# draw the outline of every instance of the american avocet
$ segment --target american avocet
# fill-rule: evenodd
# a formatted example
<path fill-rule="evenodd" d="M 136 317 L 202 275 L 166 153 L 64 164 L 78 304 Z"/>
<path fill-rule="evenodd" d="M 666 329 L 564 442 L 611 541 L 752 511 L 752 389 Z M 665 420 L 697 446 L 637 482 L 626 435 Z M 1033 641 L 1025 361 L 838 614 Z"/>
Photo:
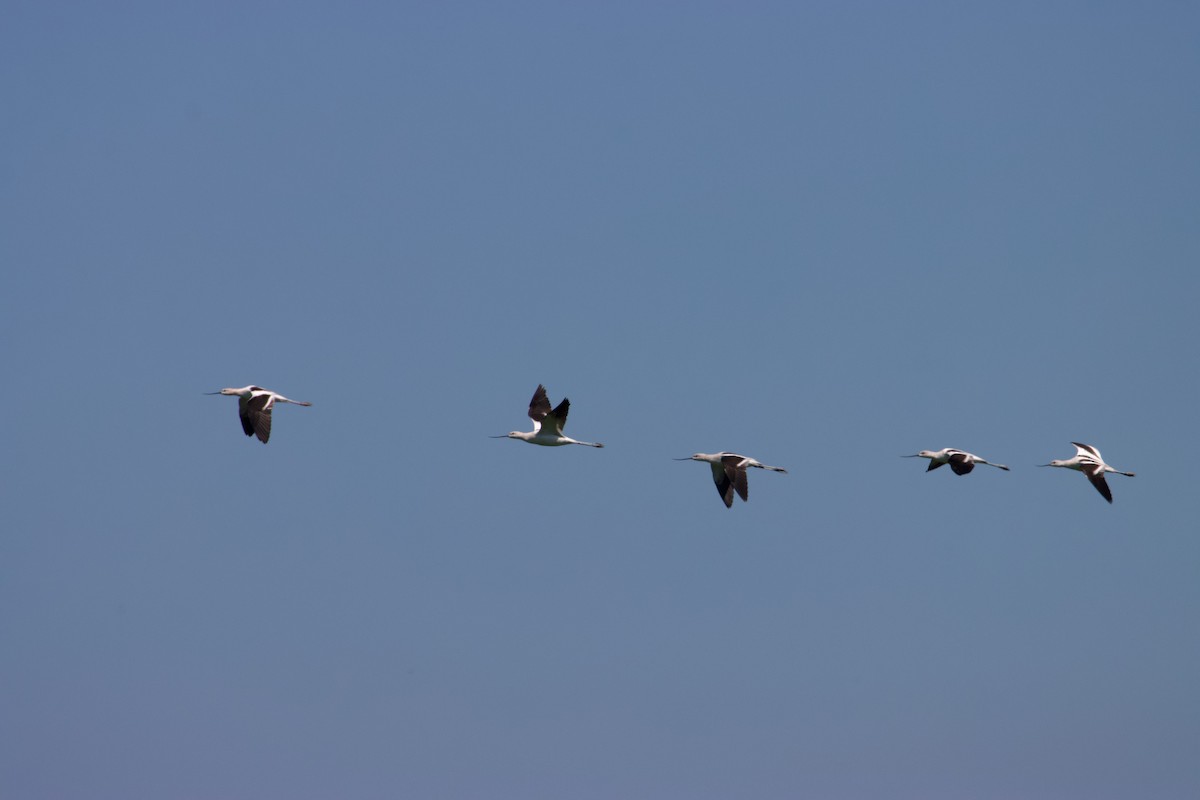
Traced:
<path fill-rule="evenodd" d="M 313 403 L 292 400 L 272 391 L 256 386 L 248 386 L 237 388 L 225 388 L 217 392 L 205 393 L 213 395 L 239 396 L 239 417 L 246 436 L 256 435 L 261 442 L 267 444 L 271 430 L 271 414 L 273 406 L 277 403 L 288 403 L 310 407 Z"/>
<path fill-rule="evenodd" d="M 1053 460 L 1049 463 L 1037 466 L 1050 467 L 1060 467 L 1076 470 L 1084 473 L 1092 484 L 1109 503 L 1113 503 L 1113 498 L 1105 478 L 1105 473 L 1114 473 L 1130 477 L 1134 477 L 1136 473 L 1119 471 L 1111 467 L 1104 462 L 1097 447 L 1076 442 L 1071 442 L 1077 449 L 1076 455 L 1070 459 L 1062 460 Z"/>
<path fill-rule="evenodd" d="M 553 411 L 545 389 L 540 383 L 530 402 L 528 414 L 533 423 L 534 429 L 530 432 L 513 431 L 505 435 L 490 438 L 511 438 L 542 446 L 559 446 L 573 444 L 601 448 L 604 444 L 574 440 L 561 434 L 571 405 L 565 397 Z"/>
<path fill-rule="evenodd" d="M 974 468 L 975 464 L 983 464 L 1009 471 L 1009 467 L 987 461 L 973 454 L 952 448 L 945 448 L 937 451 L 923 450 L 916 454 L 904 456 L 902 457 L 921 457 L 931 459 L 926 471 L 931 471 L 948 463 L 956 475 L 964 475 L 970 473 Z"/>
<path fill-rule="evenodd" d="M 727 507 L 732 507 L 735 489 L 744 502 L 748 500 L 748 491 L 747 468 L 752 467 L 770 470 L 786 474 L 787 470 L 783 468 L 764 464 L 752 458 L 737 454 L 725 452 L 712 454 L 698 453 L 688 457 L 673 460 L 695 460 L 709 463 L 712 469 L 713 479 L 719 494 Z"/>

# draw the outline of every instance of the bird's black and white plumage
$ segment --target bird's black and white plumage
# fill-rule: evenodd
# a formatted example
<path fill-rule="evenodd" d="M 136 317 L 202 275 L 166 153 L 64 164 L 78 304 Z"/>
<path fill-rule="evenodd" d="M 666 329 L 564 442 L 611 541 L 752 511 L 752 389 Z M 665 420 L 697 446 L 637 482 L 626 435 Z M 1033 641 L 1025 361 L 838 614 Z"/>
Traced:
<path fill-rule="evenodd" d="M 931 459 L 926 471 L 931 471 L 947 464 L 956 475 L 965 475 L 971 472 L 977 464 L 983 464 L 1009 471 L 1007 466 L 990 462 L 968 452 L 952 448 L 945 448 L 937 451 L 923 450 L 918 453 L 903 457 L 919 457 Z"/>
<path fill-rule="evenodd" d="M 312 406 L 310 402 L 292 400 L 272 391 L 251 385 L 237 388 L 227 388 L 207 394 L 234 396 L 239 397 L 239 417 L 244 433 L 248 436 L 256 436 L 264 445 L 268 442 L 271 431 L 272 409 L 276 403 L 288 403 L 304 406 Z"/>
<path fill-rule="evenodd" d="M 544 386 L 539 384 L 530 402 L 528 415 L 533 423 L 535 432 L 539 432 L 556 436 L 561 436 L 569 413 L 570 405 L 569 399 L 565 398 L 553 409 Z"/>
<path fill-rule="evenodd" d="M 722 452 L 713 454 L 697 453 L 689 457 L 674 460 L 694 460 L 709 463 L 711 468 L 714 482 L 718 492 L 727 508 L 732 507 L 735 492 L 744 502 L 748 500 L 748 486 L 747 469 L 751 467 L 786 473 L 787 469 L 764 464 L 754 459 L 738 454 Z"/>
<path fill-rule="evenodd" d="M 529 404 L 528 415 L 533 425 L 533 430 L 528 432 L 514 431 L 502 436 L 496 436 L 491 438 L 512 438 L 543 446 L 559 446 L 573 444 L 602 448 L 604 444 L 592 442 L 578 441 L 564 435 L 563 431 L 570 408 L 570 401 L 565 398 L 556 407 L 552 407 L 544 386 L 539 384 Z"/>
<path fill-rule="evenodd" d="M 1074 457 L 1064 460 L 1053 460 L 1049 463 L 1037 466 L 1058 467 L 1072 469 L 1083 473 L 1102 496 L 1111 504 L 1114 499 L 1105 478 L 1105 473 L 1114 473 L 1134 478 L 1135 473 L 1116 470 L 1105 463 L 1096 447 L 1076 442 L 1072 442 L 1078 451 Z"/>
<path fill-rule="evenodd" d="M 239 397 L 239 417 L 244 431 L 247 436 L 256 435 L 261 442 L 265 444 L 269 439 L 271 427 L 271 396 L 263 391 L 258 393 Z"/>

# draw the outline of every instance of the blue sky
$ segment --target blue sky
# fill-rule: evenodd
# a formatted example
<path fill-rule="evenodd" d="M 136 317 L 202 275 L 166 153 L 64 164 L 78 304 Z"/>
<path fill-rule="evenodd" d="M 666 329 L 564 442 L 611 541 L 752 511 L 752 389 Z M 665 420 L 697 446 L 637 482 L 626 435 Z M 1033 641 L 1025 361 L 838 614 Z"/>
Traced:
<path fill-rule="evenodd" d="M 0 45 L 5 369 L 0 556 L 0 791 L 19 798 L 728 798 L 1184 798 L 1199 791 L 1200 554 L 1191 489 L 1197 389 L 1200 13 L 1185 4 L 603 4 L 12 4 Z M 546 449 L 486 437 L 527 427 L 526 404 L 538 382 L 573 403 L 567 433 L 608 447 Z M 752 475 L 750 502 L 723 509 L 705 465 L 669 459 L 727 448 L 790 470 Z M 233 400 L 201 393 L 254 382 L 315 405 L 279 408 L 268 447 L 242 436 Z M 1033 466 L 1072 455 L 1071 440 L 1091 443 L 1135 479 L 1113 477 L 1111 507 L 1077 474 Z M 897 456 L 950 445 L 1014 467 L 958 477 Z"/>

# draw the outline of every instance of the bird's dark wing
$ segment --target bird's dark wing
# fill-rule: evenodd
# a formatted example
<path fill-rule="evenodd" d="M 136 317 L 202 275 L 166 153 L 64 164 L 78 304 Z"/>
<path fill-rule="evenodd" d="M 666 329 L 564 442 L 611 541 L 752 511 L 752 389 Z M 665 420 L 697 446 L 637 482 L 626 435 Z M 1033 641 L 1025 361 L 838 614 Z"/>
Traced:
<path fill-rule="evenodd" d="M 252 397 L 248 399 L 242 398 L 239 403 L 240 419 L 246 436 L 255 435 L 262 443 L 266 444 L 269 438 L 271 429 L 271 409 L 268 405 L 270 400 L 270 395 L 263 394 Z"/>
<path fill-rule="evenodd" d="M 739 455 L 727 455 L 721 459 L 725 474 L 744 502 L 748 499 L 748 483 L 746 467 L 740 466 L 745 459 Z"/>
<path fill-rule="evenodd" d="M 239 397 L 239 418 L 246 436 L 254 436 L 254 426 L 251 413 L 249 412 L 247 398 L 243 397 Z"/>
<path fill-rule="evenodd" d="M 550 413 L 551 409 L 551 405 L 545 389 L 543 385 L 539 385 L 530 402 L 528 416 L 536 423 L 540 423 L 544 417 Z"/>
<path fill-rule="evenodd" d="M 956 475 L 964 475 L 969 473 L 973 470 L 975 465 L 973 460 L 968 456 L 964 454 L 952 454 L 949 459 L 949 465 Z"/>
<path fill-rule="evenodd" d="M 272 412 L 269 408 L 257 415 L 255 422 L 255 433 L 257 437 L 262 443 L 266 444 L 270 436 L 271 430 Z"/>
<path fill-rule="evenodd" d="M 932 471 L 944 465 L 947 462 L 943 462 L 935 460 L 931 460 L 928 466 L 926 471 Z"/>
<path fill-rule="evenodd" d="M 1093 472 L 1085 472 L 1089 480 L 1101 495 L 1111 504 L 1113 500 L 1112 494 L 1106 481 L 1103 471 L 1098 469 Z"/>
<path fill-rule="evenodd" d="M 550 425 L 554 432 L 561 434 L 566 421 L 570 406 L 569 400 L 565 398 L 557 407 L 542 420 L 543 426 Z"/>
<path fill-rule="evenodd" d="M 714 481 L 719 494 L 727 508 L 732 506 L 734 495 L 734 486 L 727 474 L 725 467 L 721 464 L 711 464 Z"/>

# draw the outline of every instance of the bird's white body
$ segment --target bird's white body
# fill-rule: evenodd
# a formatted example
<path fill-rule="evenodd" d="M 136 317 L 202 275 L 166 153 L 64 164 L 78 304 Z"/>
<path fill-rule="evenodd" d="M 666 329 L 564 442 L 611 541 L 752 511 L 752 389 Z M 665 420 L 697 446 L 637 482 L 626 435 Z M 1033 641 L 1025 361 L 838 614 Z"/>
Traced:
<path fill-rule="evenodd" d="M 575 440 L 562 433 L 570 407 L 569 399 L 564 398 L 557 407 L 552 409 L 544 385 L 539 385 L 530 402 L 528 414 L 533 424 L 533 430 L 528 432 L 513 431 L 505 435 L 491 438 L 511 438 L 542 446 L 554 447 L 573 444 L 601 448 L 604 444 Z"/>
<path fill-rule="evenodd" d="M 313 404 L 309 402 L 292 400 L 278 393 L 256 386 L 251 385 L 246 387 L 225 388 L 217 392 L 207 393 L 215 395 L 237 396 L 239 400 L 239 416 L 244 432 L 247 436 L 256 436 L 264 445 L 268 441 L 271 429 L 271 412 L 276 403 L 289 403 L 307 407 Z"/>
<path fill-rule="evenodd" d="M 505 438 L 514 438 L 536 445 L 552 447 L 574 444 L 595 447 L 603 447 L 603 444 L 576 440 L 561 434 L 543 430 L 537 430 L 529 432 L 510 432 Z"/>
<path fill-rule="evenodd" d="M 725 452 L 711 454 L 697 453 L 689 457 L 674 460 L 692 460 L 710 463 L 715 485 L 726 507 L 732 507 L 735 490 L 745 503 L 748 499 L 748 489 L 747 468 L 759 468 L 787 474 L 784 468 L 763 464 L 755 459 L 738 454 Z"/>
<path fill-rule="evenodd" d="M 1130 477 L 1134 477 L 1136 473 L 1117 470 L 1106 464 L 1096 447 L 1072 441 L 1077 450 L 1076 455 L 1070 459 L 1060 460 L 1053 460 L 1049 463 L 1040 466 L 1057 467 L 1075 470 L 1084 473 L 1092 484 L 1103 497 L 1111 504 L 1113 500 L 1112 495 L 1105 478 L 1105 473 L 1114 473 Z"/>
<path fill-rule="evenodd" d="M 1009 467 L 988 461 L 968 452 L 952 448 L 945 448 L 937 451 L 923 450 L 916 454 L 902 457 L 920 457 L 930 459 L 927 472 L 948 464 L 956 475 L 964 475 L 970 473 L 974 468 L 975 464 L 983 464 L 995 467 L 1002 470 L 1009 471 Z"/>

